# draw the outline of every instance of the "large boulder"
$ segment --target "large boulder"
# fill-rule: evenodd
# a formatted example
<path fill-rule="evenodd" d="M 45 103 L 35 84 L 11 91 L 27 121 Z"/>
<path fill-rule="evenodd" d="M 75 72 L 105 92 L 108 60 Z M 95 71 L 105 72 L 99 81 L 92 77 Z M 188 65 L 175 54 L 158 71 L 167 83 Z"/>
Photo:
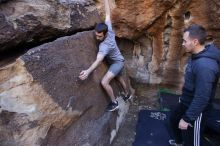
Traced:
<path fill-rule="evenodd" d="M 106 112 L 105 109 L 109 101 L 100 84 L 101 79 L 108 67 L 103 63 L 91 74 L 87 80 L 83 81 L 79 80 L 78 76 L 81 70 L 88 68 L 95 59 L 97 51 L 96 42 L 92 31 L 77 33 L 76 35 L 60 38 L 53 42 L 45 44 L 30 50 L 19 58 L 14 63 L 0 68 L 0 105 L 1 109 L 0 120 L 0 146 L 45 146 L 49 145 L 58 146 L 66 146 L 75 145 L 79 146 L 100 145 L 109 145 L 115 136 L 122 120 L 128 109 L 128 104 L 125 104 L 123 100 L 119 98 L 120 104 L 120 108 L 118 112 Z M 116 95 L 119 96 L 120 89 L 114 81 L 112 83 Z"/>
<path fill-rule="evenodd" d="M 14 0 L 10 0 L 6 1 L 2 0 L 0 6 L 0 52 L 13 49 L 15 51 L 19 48 L 27 48 L 27 45 L 35 45 L 44 43 L 52 40 L 57 38 L 61 36 L 69 35 L 75 33 L 79 31 L 92 29 L 96 23 L 100 21 L 100 18 L 96 9 L 96 7 L 93 1 L 89 0 L 82 1 L 76 0 L 68 1 L 70 0 L 56 0 L 52 1 L 50 0 L 20 0 L 18 1 Z"/>

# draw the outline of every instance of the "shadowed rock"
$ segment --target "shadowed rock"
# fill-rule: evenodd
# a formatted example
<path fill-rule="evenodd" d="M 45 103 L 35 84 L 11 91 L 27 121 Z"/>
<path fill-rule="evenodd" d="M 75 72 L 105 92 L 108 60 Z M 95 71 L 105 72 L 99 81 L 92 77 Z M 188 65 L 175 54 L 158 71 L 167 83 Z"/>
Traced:
<path fill-rule="evenodd" d="M 15 49 L 19 46 L 25 47 L 25 45 L 30 44 L 42 43 L 57 38 L 61 36 L 68 35 L 72 34 L 78 31 L 91 29 L 95 24 L 100 21 L 99 15 L 93 2 L 91 1 L 73 1 L 63 0 L 57 1 L 37 0 L 39 1 L 31 0 L 27 0 L 15 1 L 11 0 L 1 4 L 0 7 L 0 52 L 10 49 Z"/>

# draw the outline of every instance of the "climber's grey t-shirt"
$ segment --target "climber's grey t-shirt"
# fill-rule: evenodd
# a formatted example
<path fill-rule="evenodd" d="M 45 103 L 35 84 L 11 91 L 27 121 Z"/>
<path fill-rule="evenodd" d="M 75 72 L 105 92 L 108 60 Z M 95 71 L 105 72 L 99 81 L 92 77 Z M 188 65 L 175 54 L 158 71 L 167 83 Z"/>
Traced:
<path fill-rule="evenodd" d="M 113 32 L 111 22 L 106 21 L 105 23 L 107 24 L 108 28 L 107 36 L 104 41 L 99 44 L 99 52 L 97 53 L 100 53 L 104 55 L 109 63 L 113 63 L 119 61 L 124 61 L 124 58 L 121 53 L 116 43 L 115 38 L 115 33 Z"/>

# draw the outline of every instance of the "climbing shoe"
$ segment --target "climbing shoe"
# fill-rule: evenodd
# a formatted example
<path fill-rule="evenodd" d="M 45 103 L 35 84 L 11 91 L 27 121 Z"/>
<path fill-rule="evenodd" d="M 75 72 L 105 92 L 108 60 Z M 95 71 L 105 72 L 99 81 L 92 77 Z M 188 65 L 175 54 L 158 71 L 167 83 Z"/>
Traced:
<path fill-rule="evenodd" d="M 114 102 L 110 102 L 107 107 L 106 110 L 109 111 L 114 111 L 118 109 L 119 108 L 118 101 Z"/>
<path fill-rule="evenodd" d="M 130 93 L 126 95 L 123 94 L 122 96 L 124 101 L 127 101 L 132 98 L 132 95 Z"/>

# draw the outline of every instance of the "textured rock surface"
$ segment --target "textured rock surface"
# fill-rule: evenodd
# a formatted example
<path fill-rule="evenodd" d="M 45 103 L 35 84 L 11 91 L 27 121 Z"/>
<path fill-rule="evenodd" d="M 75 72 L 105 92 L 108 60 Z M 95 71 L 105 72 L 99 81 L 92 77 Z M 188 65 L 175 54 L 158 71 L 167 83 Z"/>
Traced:
<path fill-rule="evenodd" d="M 125 114 L 128 109 L 128 104 L 125 104 L 119 97 L 120 105 L 120 110 L 117 112 L 105 112 L 106 105 L 108 104 L 109 100 L 100 85 L 100 81 L 107 68 L 104 63 L 94 71 L 86 81 L 82 81 L 78 79 L 79 72 L 83 69 L 87 68 L 95 58 L 97 50 L 95 40 L 92 31 L 77 34 L 73 36 L 61 38 L 55 41 L 32 49 L 22 56 L 14 63 L 0 68 L 0 106 L 2 111 L 0 115 L 0 142 L 1 146 L 39 146 L 54 145 L 58 146 L 81 145 L 108 145 L 114 137 Z M 114 90 L 117 96 L 119 90 L 118 86 L 113 81 Z"/>
<path fill-rule="evenodd" d="M 23 47 L 25 45 L 29 44 L 33 44 L 45 42 L 58 37 L 74 33 L 81 30 L 87 30 L 92 28 L 96 22 L 100 21 L 96 8 L 93 1 L 89 0 L 80 1 L 78 0 L 53 0 L 55 1 L 45 0 L 10 0 L 0 4 L 0 52 L 5 50 L 12 49 L 16 50 L 18 47 L 18 45 Z"/>
<path fill-rule="evenodd" d="M 158 0 L 119 0 L 115 1 L 111 1 L 112 11 L 113 25 L 119 38 L 126 38 L 129 40 L 122 39 L 118 42 L 123 45 L 120 47 L 123 48 L 124 52 L 134 52 L 132 53 L 127 53 L 127 59 L 130 75 L 136 80 L 146 83 L 156 83 L 179 85 L 183 82 L 183 74 L 188 54 L 185 53 L 184 48 L 182 48 L 182 41 L 183 29 L 191 24 L 195 23 L 203 25 L 208 30 L 209 40 L 214 39 L 216 44 L 220 47 L 220 8 L 220 2 L 217 0 L 206 1 L 208 0 L 191 0 L 187 1 L 183 0 L 178 1 L 174 0 L 164 0 L 166 1 Z M 100 13 L 102 14 L 101 4 L 99 0 L 98 6 L 100 7 Z M 129 42 L 130 46 L 124 45 Z M 131 51 L 127 48 L 130 48 L 134 51 Z"/>

